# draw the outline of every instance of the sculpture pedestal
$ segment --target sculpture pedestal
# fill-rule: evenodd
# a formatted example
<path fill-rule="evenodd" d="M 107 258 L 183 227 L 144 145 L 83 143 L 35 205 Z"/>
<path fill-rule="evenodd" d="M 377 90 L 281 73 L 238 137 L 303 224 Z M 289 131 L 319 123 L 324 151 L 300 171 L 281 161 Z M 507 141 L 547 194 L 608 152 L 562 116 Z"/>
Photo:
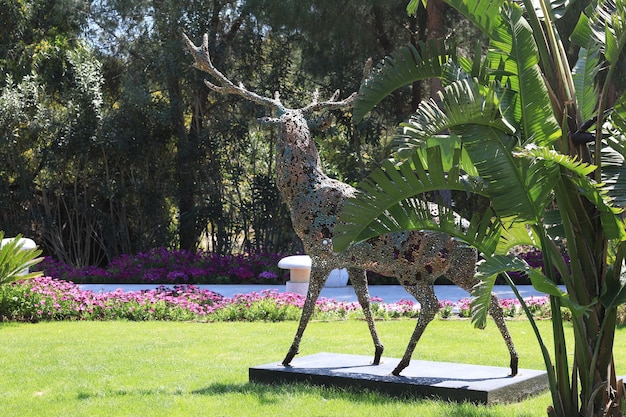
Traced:
<path fill-rule="evenodd" d="M 346 268 L 340 269 L 333 269 L 329 275 L 324 287 L 329 287 L 333 288 L 340 287 L 345 287 L 347 284 L 349 278 L 348 273 Z"/>
<path fill-rule="evenodd" d="M 510 368 L 413 360 L 398 378 L 390 374 L 400 359 L 383 358 L 380 365 L 376 366 L 371 364 L 373 357 L 367 356 L 326 353 L 321 353 L 308 356 L 294 358 L 292 365 L 286 367 L 277 362 L 250 368 L 249 377 L 251 382 L 266 383 L 270 384 L 296 382 L 307 382 L 317 385 L 338 387 L 358 390 L 367 389 L 386 393 L 393 396 L 435 397 L 451 401 L 461 402 L 465 401 L 482 404 L 488 404 L 517 402 L 529 396 L 544 392 L 548 387 L 547 375 L 545 371 L 521 369 L 516 377 L 509 376 Z"/>
<path fill-rule="evenodd" d="M 308 280 L 307 282 L 298 282 L 291 280 L 286 282 L 286 292 L 290 292 L 295 293 L 306 296 L 308 290 L 309 284 Z"/>
<path fill-rule="evenodd" d="M 311 267 L 311 258 L 307 255 L 295 255 L 282 258 L 279 262 L 277 267 L 290 270 L 290 280 L 286 282 L 286 292 L 291 292 L 300 294 L 306 296 L 309 284 Z"/>

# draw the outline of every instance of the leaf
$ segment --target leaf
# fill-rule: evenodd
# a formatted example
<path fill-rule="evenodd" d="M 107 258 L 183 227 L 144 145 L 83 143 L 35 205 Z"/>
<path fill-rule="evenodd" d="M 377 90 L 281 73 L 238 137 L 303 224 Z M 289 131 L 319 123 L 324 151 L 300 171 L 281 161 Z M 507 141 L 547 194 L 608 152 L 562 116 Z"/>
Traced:
<path fill-rule="evenodd" d="M 520 258 L 510 256 L 496 255 L 480 261 L 478 264 L 478 271 L 475 277 L 482 282 L 475 287 L 471 294 L 476 297 L 472 302 L 472 306 L 473 316 L 472 320 L 477 327 L 484 326 L 488 312 L 489 304 L 489 298 L 497 275 L 515 271 L 527 273 L 534 288 L 538 291 L 542 293 L 557 297 L 561 300 L 562 304 L 571 310 L 574 316 L 579 316 L 585 312 L 586 308 L 571 301 L 567 293 L 563 292 L 555 283 L 550 280 L 542 273 L 540 269 L 530 267 L 526 261 Z"/>
<path fill-rule="evenodd" d="M 609 240 L 613 239 L 626 240 L 626 232 L 624 229 L 624 223 L 619 216 L 622 212 L 620 208 L 615 206 L 608 195 L 607 190 L 585 178 L 577 177 L 568 177 L 569 180 L 577 186 L 583 196 L 593 204 L 599 212 L 603 230 Z"/>
<path fill-rule="evenodd" d="M 489 311 L 491 300 L 491 296 L 497 275 L 491 275 L 493 276 L 484 277 L 472 290 L 471 294 L 474 298 L 470 301 L 470 306 L 472 313 L 472 322 L 474 326 L 481 329 L 486 327 L 487 317 L 489 315 Z"/>
<path fill-rule="evenodd" d="M 527 266 L 526 262 L 520 259 L 502 255 L 495 255 L 479 261 L 477 265 L 477 273 L 474 277 L 480 281 L 472 290 L 472 296 L 475 298 L 471 301 L 472 315 L 472 321 L 475 327 L 484 328 L 489 311 L 491 300 L 491 296 L 497 275 L 508 271 L 525 270 Z"/>
<path fill-rule="evenodd" d="M 42 275 L 41 272 L 37 272 L 21 275 L 29 268 L 40 262 L 44 258 L 36 258 L 42 251 L 36 248 L 32 249 L 23 249 L 23 243 L 19 240 L 23 237 L 19 234 L 13 239 L 6 242 L 0 247 L 0 285 L 9 283 L 19 279 L 26 279 Z M 2 240 L 4 233 L 0 231 L 0 240 Z"/>
<path fill-rule="evenodd" d="M 417 110 L 406 123 L 402 123 L 396 132 L 393 142 L 397 149 L 397 153 L 401 158 L 412 153 L 415 148 L 421 148 L 432 138 L 437 136 L 442 131 L 451 130 L 455 132 L 457 126 L 474 125 L 491 126 L 498 130 L 512 134 L 516 131 L 501 114 L 499 105 L 500 101 L 498 95 L 503 90 L 498 90 L 495 85 L 481 86 L 474 79 L 464 78 L 445 87 L 442 91 L 438 92 L 437 101 L 431 99 L 420 103 Z"/>
<path fill-rule="evenodd" d="M 509 149 L 508 142 L 509 138 L 505 133 L 494 129 L 480 128 L 474 125 L 468 125 L 463 133 L 458 132 L 462 139 L 463 144 L 480 175 L 487 184 L 487 189 L 497 215 L 502 218 L 515 218 L 521 222 L 538 223 L 546 206 L 550 203 L 549 193 L 558 174 L 556 170 L 552 169 L 548 164 L 535 163 L 531 160 L 516 157 Z"/>
<path fill-rule="evenodd" d="M 605 56 L 607 60 L 610 63 L 614 65 L 618 63 L 620 55 L 626 44 L 626 24 L 624 21 L 626 18 L 625 8 L 623 2 L 618 2 L 617 7 L 611 17 L 606 27 L 606 43 Z"/>
<path fill-rule="evenodd" d="M 431 40 L 427 43 L 419 42 L 418 47 L 411 45 L 404 47 L 383 59 L 362 83 L 355 101 L 353 116 L 354 121 L 358 122 L 384 98 L 397 89 L 417 81 L 422 80 L 442 77 L 442 66 L 449 58 L 450 54 L 441 40 Z"/>
<path fill-rule="evenodd" d="M 410 0 L 409 4 L 407 6 L 407 14 L 411 16 L 416 15 L 419 4 L 422 3 L 426 8 L 426 0 Z"/>
<path fill-rule="evenodd" d="M 357 196 L 347 201 L 340 216 L 333 239 L 334 249 L 340 252 L 353 242 L 358 242 L 387 233 L 406 230 L 430 230 L 443 232 L 456 237 L 488 253 L 493 253 L 499 240 L 500 224 L 493 216 L 491 210 L 481 213 L 477 212 L 468 223 L 463 221 L 449 208 L 438 206 L 419 200 L 418 196 L 426 192 L 441 190 L 467 190 L 478 193 L 483 192 L 482 183 L 468 182 L 458 169 L 460 154 L 460 149 L 455 152 L 455 168 L 445 171 L 441 161 L 441 150 L 437 147 L 425 149 L 423 156 L 428 160 L 425 164 L 416 153 L 413 158 L 397 166 L 388 161 L 359 185 L 359 192 Z"/>
<path fill-rule="evenodd" d="M 526 224 L 522 222 L 508 221 L 504 218 L 502 221 L 503 225 L 501 233 L 501 237 L 496 248 L 495 254 L 506 255 L 513 248 L 517 246 L 537 246 L 535 239 L 529 231 Z"/>
<path fill-rule="evenodd" d="M 497 29 L 501 23 L 500 9 L 504 1 L 500 0 L 446 0 L 446 3 L 458 11 L 469 20 L 475 26 L 491 38 L 497 35 Z"/>
<path fill-rule="evenodd" d="M 579 50 L 578 59 L 572 71 L 578 109 L 581 115 L 581 120 L 590 120 L 594 115 L 598 101 L 598 92 L 595 80 L 600 69 L 599 64 L 599 48 L 595 47 L 588 48 L 582 48 Z"/>
<path fill-rule="evenodd" d="M 598 48 L 604 53 L 605 57 L 609 63 L 614 64 L 618 62 L 621 52 L 626 44 L 626 6 L 623 1 L 607 0 L 600 0 L 586 8 L 583 14 L 582 13 L 572 35 L 572 40 L 582 47 L 589 48 Z"/>
<path fill-rule="evenodd" d="M 626 95 L 623 95 L 615 105 L 608 120 L 610 122 L 604 126 L 608 129 L 607 135 L 604 139 L 607 146 L 603 147 L 601 156 L 602 164 L 602 180 L 604 184 L 604 188 L 612 199 L 613 204 L 622 207 L 626 207 L 626 167 L 625 163 L 626 159 Z"/>
<path fill-rule="evenodd" d="M 561 166 L 578 175 L 584 177 L 589 175 L 595 171 L 597 167 L 591 164 L 579 160 L 571 156 L 562 154 L 551 148 L 547 147 L 542 147 L 531 145 L 519 151 L 515 152 L 515 156 L 521 156 L 533 158 L 537 160 L 541 160 L 548 161 L 556 165 Z"/>
<path fill-rule="evenodd" d="M 561 135 L 559 126 L 554 116 L 547 88 L 539 66 L 539 55 L 531 27 L 522 15 L 521 9 L 513 3 L 509 6 L 502 9 L 502 24 L 498 29 L 498 36 L 492 38 L 492 45 L 497 49 L 490 52 L 488 59 L 496 64 L 502 62 L 506 71 L 511 74 L 508 78 L 511 89 L 517 93 L 517 99 L 515 103 L 515 120 L 521 127 L 522 144 L 533 142 L 539 145 L 547 145 L 559 139 Z"/>
<path fill-rule="evenodd" d="M 538 291 L 559 298 L 563 306 L 567 307 L 572 313 L 573 317 L 579 317 L 587 311 L 587 307 L 581 306 L 570 299 L 569 295 L 560 289 L 555 283 L 550 280 L 542 273 L 540 269 L 530 268 L 526 272 L 528 273 L 532 286 Z"/>

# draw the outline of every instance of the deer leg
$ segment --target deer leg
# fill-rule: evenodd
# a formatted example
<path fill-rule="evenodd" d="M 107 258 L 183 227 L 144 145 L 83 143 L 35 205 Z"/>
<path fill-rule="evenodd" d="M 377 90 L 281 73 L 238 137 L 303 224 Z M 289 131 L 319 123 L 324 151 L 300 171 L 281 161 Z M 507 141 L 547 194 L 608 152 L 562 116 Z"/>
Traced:
<path fill-rule="evenodd" d="M 325 283 L 327 277 L 330 271 L 325 269 L 312 268 L 309 285 L 305 302 L 297 331 L 291 346 L 286 356 L 282 362 L 282 365 L 288 366 L 295 355 L 299 353 L 299 345 L 305 330 L 314 311 L 316 302 Z"/>
<path fill-rule="evenodd" d="M 474 279 L 475 265 L 475 259 L 471 252 L 471 248 L 464 246 L 458 246 L 451 265 L 448 271 L 448 279 L 471 294 L 473 287 L 476 283 Z M 489 313 L 492 317 L 502 336 L 509 351 L 510 359 L 511 376 L 517 375 L 519 358 L 515 348 L 504 318 L 504 314 L 496 296 L 492 293 Z"/>
<path fill-rule="evenodd" d="M 435 317 L 439 309 L 439 304 L 433 289 L 429 286 L 424 284 L 405 286 L 408 292 L 412 294 L 420 304 L 420 310 L 417 323 L 403 357 L 391 374 L 398 376 L 409 364 L 415 348 L 418 342 L 427 326 Z"/>
<path fill-rule="evenodd" d="M 519 358 L 504 318 L 503 311 L 499 304 L 498 298 L 493 293 L 491 296 L 491 302 L 489 310 L 489 313 L 492 317 L 502 336 L 509 351 L 510 357 L 511 376 L 517 375 L 518 371 L 518 364 Z"/>
<path fill-rule="evenodd" d="M 361 306 L 373 340 L 375 348 L 375 354 L 373 362 L 374 365 L 379 365 L 384 348 L 383 344 L 379 338 L 376 328 L 375 323 L 371 309 L 371 300 L 368 288 L 366 271 L 350 268 L 348 272 L 359 302 Z"/>
<path fill-rule="evenodd" d="M 499 304 L 499 300 L 495 294 L 491 294 L 489 313 L 493 319 L 501 334 L 508 349 L 510 356 L 510 362 L 511 376 L 517 375 L 518 371 L 518 367 L 519 357 L 510 334 L 505 320 L 503 311 Z M 472 290 L 472 286 L 465 283 L 459 287 L 464 289 L 471 294 Z"/>

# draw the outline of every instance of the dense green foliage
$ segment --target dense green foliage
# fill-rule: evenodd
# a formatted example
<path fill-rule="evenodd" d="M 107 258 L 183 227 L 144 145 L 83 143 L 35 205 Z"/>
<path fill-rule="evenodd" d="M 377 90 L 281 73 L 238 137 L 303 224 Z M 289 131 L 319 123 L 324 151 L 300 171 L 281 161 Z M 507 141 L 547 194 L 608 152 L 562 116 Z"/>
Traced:
<path fill-rule="evenodd" d="M 203 85 L 202 74 L 191 68 L 180 36 L 183 31 L 194 40 L 206 32 L 217 66 L 252 90 L 268 95 L 279 90 L 283 99 L 292 102 L 307 101 L 316 88 L 325 96 L 340 88 L 346 93 L 357 90 L 366 58 L 379 59 L 401 45 L 414 42 L 425 33 L 424 18 L 408 18 L 402 4 L 377 1 L 313 2 L 305 9 L 302 2 L 267 0 L 227 1 L 150 0 L 93 2 L 88 0 L 54 1 L 4 0 L 0 2 L 0 18 L 7 26 L 0 37 L 0 224 L 10 237 L 18 233 L 34 238 L 47 255 L 78 266 L 104 264 L 121 254 L 131 254 L 160 247 L 194 250 L 199 247 L 221 254 L 255 251 L 291 252 L 301 248 L 274 183 L 273 132 L 261 129 L 255 122 L 258 110 L 235 99 L 215 96 Z M 405 116 L 422 90 L 418 85 L 401 90 L 366 122 L 353 127 L 350 118 L 338 113 L 334 128 L 316 133 L 328 172 L 351 183 L 360 179 L 387 153 L 387 129 Z"/>

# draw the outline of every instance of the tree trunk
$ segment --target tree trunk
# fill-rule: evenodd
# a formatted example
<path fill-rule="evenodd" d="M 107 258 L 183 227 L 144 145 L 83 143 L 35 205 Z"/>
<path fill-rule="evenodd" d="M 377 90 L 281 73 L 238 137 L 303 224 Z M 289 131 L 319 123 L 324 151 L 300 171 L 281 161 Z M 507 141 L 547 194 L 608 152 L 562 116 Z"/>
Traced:
<path fill-rule="evenodd" d="M 427 39 L 437 39 L 442 37 L 443 33 L 443 23 L 442 19 L 443 7 L 443 2 L 440 0 L 429 0 L 426 7 L 427 17 Z M 430 79 L 430 96 L 433 97 L 437 92 L 441 90 L 442 86 L 441 82 L 439 78 L 434 77 Z"/>

